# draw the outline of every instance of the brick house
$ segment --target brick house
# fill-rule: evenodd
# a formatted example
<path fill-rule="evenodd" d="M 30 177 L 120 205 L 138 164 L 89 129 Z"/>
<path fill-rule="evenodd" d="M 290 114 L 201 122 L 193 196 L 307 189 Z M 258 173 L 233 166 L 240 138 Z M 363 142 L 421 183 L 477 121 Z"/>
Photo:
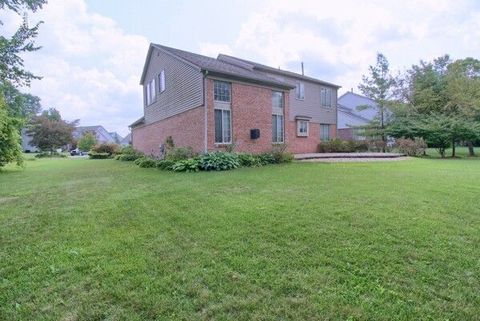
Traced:
<path fill-rule="evenodd" d="M 221 150 L 234 142 L 236 151 L 257 153 L 269 151 L 276 144 L 286 143 L 289 151 L 296 153 L 316 152 L 318 143 L 336 136 L 337 126 L 337 91 L 339 86 L 299 74 L 270 67 L 230 56 L 220 54 L 216 59 L 151 43 L 140 82 L 144 89 L 144 116 L 130 125 L 132 132 L 132 144 L 134 148 L 148 154 L 157 155 L 166 138 L 171 135 L 176 146 L 190 146 L 197 152 Z"/>

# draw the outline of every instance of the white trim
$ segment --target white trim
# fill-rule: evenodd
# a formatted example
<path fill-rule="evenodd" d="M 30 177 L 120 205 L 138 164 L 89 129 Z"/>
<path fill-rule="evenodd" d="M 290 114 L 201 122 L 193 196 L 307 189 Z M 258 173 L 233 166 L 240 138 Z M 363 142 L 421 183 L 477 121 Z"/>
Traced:
<path fill-rule="evenodd" d="M 309 135 L 309 122 L 308 120 L 304 120 L 300 119 L 296 121 L 297 129 L 297 136 L 300 137 L 308 137 Z M 301 127 L 301 124 L 304 124 L 302 123 L 306 124 L 306 132 L 304 133 L 300 131 Z"/>

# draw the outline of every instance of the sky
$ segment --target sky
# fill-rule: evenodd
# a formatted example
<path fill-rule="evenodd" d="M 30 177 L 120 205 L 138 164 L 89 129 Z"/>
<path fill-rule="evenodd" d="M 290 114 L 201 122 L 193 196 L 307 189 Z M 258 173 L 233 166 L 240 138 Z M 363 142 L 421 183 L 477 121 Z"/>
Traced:
<path fill-rule="evenodd" d="M 421 0 L 385 1 L 347 0 L 325 1 L 316 0 L 232 1 L 141 0 L 137 1 L 117 0 L 50 0 L 42 10 L 29 15 L 29 22 L 43 21 L 37 42 L 43 49 L 24 56 L 26 68 L 44 78 L 33 82 L 31 87 L 21 89 L 40 97 L 44 108 L 56 107 L 67 120 L 80 119 L 80 125 L 102 125 L 108 130 L 127 135 L 128 125 L 143 115 L 142 89 L 139 83 L 149 44 L 153 42 L 214 57 L 223 53 L 300 73 L 302 61 L 305 66 L 304 74 L 343 86 L 339 94 L 352 89 L 358 93 L 357 87 L 369 66 L 375 63 L 376 54 L 380 52 L 386 55 L 394 72 L 402 71 L 421 60 L 429 60 L 448 53 L 455 59 L 470 57 L 480 58 L 480 0 Z M 9 36 L 15 31 L 21 20 L 19 16 L 7 11 L 1 11 L 0 18 L 4 24 L 0 29 L 0 35 Z"/>

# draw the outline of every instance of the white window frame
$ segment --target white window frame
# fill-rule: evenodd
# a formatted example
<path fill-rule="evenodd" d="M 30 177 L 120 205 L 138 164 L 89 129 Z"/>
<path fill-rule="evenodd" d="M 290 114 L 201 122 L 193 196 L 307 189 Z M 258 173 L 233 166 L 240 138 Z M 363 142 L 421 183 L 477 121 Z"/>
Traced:
<path fill-rule="evenodd" d="M 332 100 L 332 92 L 333 92 L 331 88 L 321 88 L 320 97 L 320 99 L 321 107 L 326 108 L 332 108 L 333 105 Z"/>
<path fill-rule="evenodd" d="M 160 93 L 164 92 L 166 88 L 165 77 L 165 72 L 163 69 L 158 76 L 159 78 L 159 91 Z"/>
<path fill-rule="evenodd" d="M 331 140 L 330 133 L 330 128 L 331 124 L 320 124 L 320 140 L 323 142 L 329 141 Z M 323 134 L 324 134 L 324 128 L 327 127 L 328 129 L 328 135 L 327 139 L 325 138 Z"/>
<path fill-rule="evenodd" d="M 302 137 L 308 137 L 309 135 L 309 121 L 307 120 L 297 120 L 297 136 Z M 305 132 L 302 131 L 303 127 L 302 125 L 305 125 Z"/>
<path fill-rule="evenodd" d="M 214 94 L 213 92 L 214 101 L 225 103 L 231 103 L 232 95 L 232 88 L 231 83 L 223 81 L 217 80 L 216 81 L 215 79 L 213 88 Z M 219 100 L 214 96 L 216 96 L 215 91 L 220 84 L 229 86 L 228 87 L 229 97 L 228 96 L 229 100 L 228 101 L 226 100 Z M 222 94 L 218 94 L 219 96 Z"/>
<path fill-rule="evenodd" d="M 146 86 L 146 105 L 148 106 L 152 104 L 156 99 L 156 95 L 155 78 L 154 78 L 148 82 Z"/>
<path fill-rule="evenodd" d="M 295 93 L 295 98 L 298 100 L 305 100 L 305 89 L 304 84 L 305 83 L 297 81 L 299 82 L 296 82 Z"/>
<path fill-rule="evenodd" d="M 280 114 L 272 114 L 272 143 L 275 144 L 280 144 L 284 143 L 285 129 L 285 120 L 284 115 Z M 273 133 L 274 123 L 274 116 L 275 118 L 275 126 L 276 130 L 275 134 Z M 281 129 L 281 136 L 279 140 L 279 137 L 279 128 Z M 279 127 L 279 122 L 279 121 L 281 118 L 280 125 Z"/>
<path fill-rule="evenodd" d="M 215 109 L 214 107 L 214 136 L 215 144 L 218 145 L 227 144 L 231 144 L 232 142 L 232 116 L 231 109 L 229 108 L 220 108 L 216 107 Z M 221 142 L 217 142 L 216 139 L 216 134 L 217 130 L 216 125 L 216 111 L 220 111 L 222 112 L 221 129 Z M 226 116 L 224 115 L 228 112 L 229 114 L 229 138 L 228 142 L 225 138 L 226 136 L 225 126 L 224 126 L 226 122 L 225 121 Z"/>
<path fill-rule="evenodd" d="M 278 108 L 276 109 L 281 109 L 283 110 L 285 105 L 285 101 L 284 94 L 282 91 L 272 91 L 272 107 L 273 109 Z M 274 101 L 273 96 L 276 94 L 281 94 L 281 102 L 280 106 L 276 106 L 274 105 Z"/>

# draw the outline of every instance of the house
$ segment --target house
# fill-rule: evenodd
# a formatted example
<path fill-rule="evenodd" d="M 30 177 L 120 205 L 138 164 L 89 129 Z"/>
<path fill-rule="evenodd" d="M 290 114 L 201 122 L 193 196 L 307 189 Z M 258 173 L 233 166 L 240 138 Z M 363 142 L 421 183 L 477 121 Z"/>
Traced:
<path fill-rule="evenodd" d="M 131 145 L 131 133 L 128 133 L 130 134 L 126 134 L 128 135 L 126 136 L 120 141 L 120 145 L 125 146 Z"/>
<path fill-rule="evenodd" d="M 98 125 L 94 126 L 79 126 L 74 129 L 73 134 L 74 139 L 78 141 L 85 133 L 90 132 L 95 134 L 96 139 L 98 143 L 116 143 L 116 141 L 114 137 L 102 126 Z"/>
<path fill-rule="evenodd" d="M 190 146 L 198 152 L 221 150 L 234 143 L 236 151 L 256 153 L 270 151 L 276 144 L 286 144 L 289 151 L 296 153 L 316 152 L 319 141 L 336 137 L 337 123 L 337 91 L 340 87 L 334 84 L 293 72 L 281 70 L 246 60 L 221 54 L 216 58 L 207 57 L 193 53 L 156 44 L 150 44 L 140 83 L 144 90 L 144 115 L 131 125 L 133 147 L 147 154 L 158 154 L 161 146 L 170 135 L 176 146 Z"/>
<path fill-rule="evenodd" d="M 345 140 L 363 140 L 366 138 L 357 132 L 360 130 L 355 127 L 368 125 L 376 116 L 378 112 L 377 104 L 372 100 L 364 96 L 357 94 L 352 91 L 350 91 L 338 97 L 338 138 Z"/>
<path fill-rule="evenodd" d="M 121 142 L 123 139 L 123 137 L 119 134 L 116 132 L 109 132 L 110 135 L 113 139 L 116 144 L 121 144 Z"/>
<path fill-rule="evenodd" d="M 32 135 L 28 134 L 26 127 L 25 129 L 24 127 L 21 131 L 22 151 L 28 153 L 32 152 L 33 153 L 41 151 L 35 146 L 31 145 L 32 137 Z"/>

